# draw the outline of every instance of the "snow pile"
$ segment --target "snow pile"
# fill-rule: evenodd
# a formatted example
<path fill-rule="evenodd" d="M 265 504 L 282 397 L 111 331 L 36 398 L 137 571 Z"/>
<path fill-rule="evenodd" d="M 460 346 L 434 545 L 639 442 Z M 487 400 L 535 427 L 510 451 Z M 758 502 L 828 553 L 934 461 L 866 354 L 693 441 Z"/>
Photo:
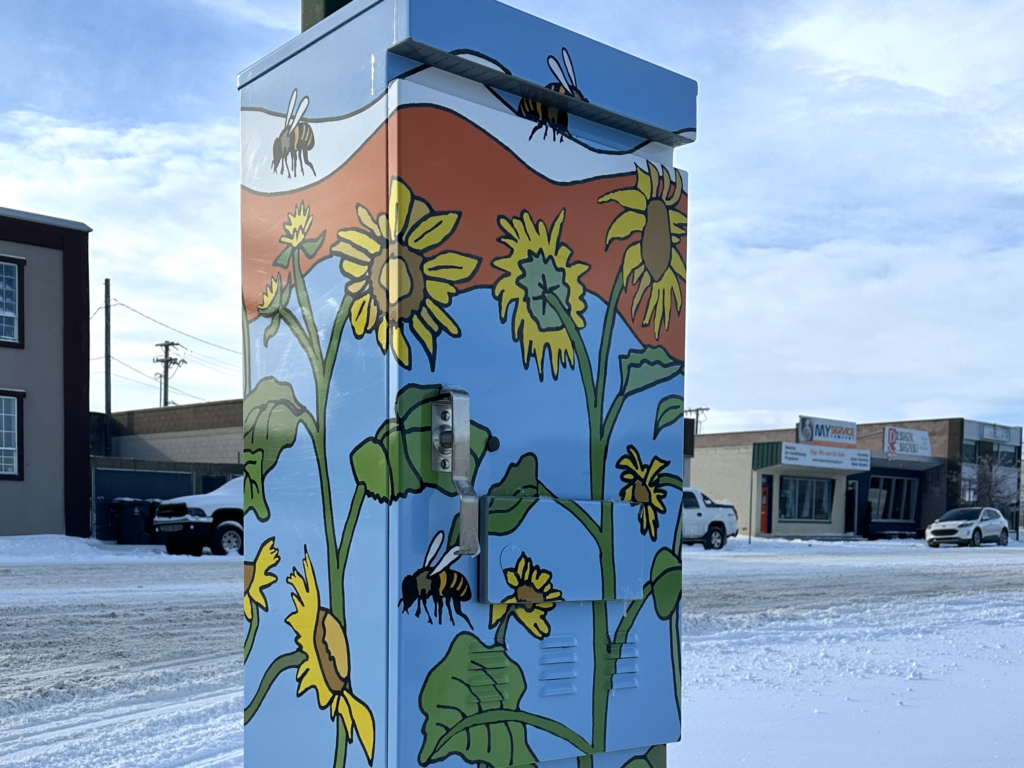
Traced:
<path fill-rule="evenodd" d="M 150 562 L 168 557 L 162 545 L 118 545 L 110 542 L 59 535 L 0 536 L 0 564 L 57 563 L 73 563 L 80 562 L 103 563 Z"/>

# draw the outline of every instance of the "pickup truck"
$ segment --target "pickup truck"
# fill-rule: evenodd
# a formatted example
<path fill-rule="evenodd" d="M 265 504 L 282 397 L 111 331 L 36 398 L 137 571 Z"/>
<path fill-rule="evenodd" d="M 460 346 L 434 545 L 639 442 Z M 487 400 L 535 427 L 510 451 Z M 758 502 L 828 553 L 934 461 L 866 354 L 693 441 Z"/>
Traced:
<path fill-rule="evenodd" d="M 736 537 L 738 530 L 738 515 L 734 505 L 714 502 L 697 488 L 684 488 L 682 494 L 683 515 L 682 534 L 682 542 L 690 545 L 700 542 L 707 549 L 720 549 L 725 546 L 728 537 Z"/>
<path fill-rule="evenodd" d="M 201 555 L 207 545 L 214 554 L 223 555 L 233 551 L 243 555 L 244 534 L 243 521 L 243 478 L 238 476 L 208 494 L 186 496 L 164 501 L 159 504 L 154 515 L 153 526 L 156 532 L 164 534 L 167 554 L 178 554 Z"/>

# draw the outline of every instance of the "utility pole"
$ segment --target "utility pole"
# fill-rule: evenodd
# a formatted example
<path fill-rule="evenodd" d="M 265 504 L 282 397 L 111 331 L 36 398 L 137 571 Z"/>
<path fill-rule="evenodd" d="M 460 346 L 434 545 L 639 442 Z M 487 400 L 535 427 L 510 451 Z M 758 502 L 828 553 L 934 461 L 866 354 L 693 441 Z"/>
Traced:
<path fill-rule="evenodd" d="M 701 406 L 684 410 L 684 415 L 693 415 L 695 422 L 695 434 L 700 434 L 700 430 L 701 422 L 706 418 L 703 414 L 712 409 L 706 406 Z"/>
<path fill-rule="evenodd" d="M 163 349 L 163 356 L 153 359 L 154 363 L 162 364 L 163 368 L 162 379 L 162 394 L 161 407 L 167 407 L 169 404 L 169 387 L 170 369 L 172 366 L 176 367 L 187 363 L 184 359 L 169 356 L 171 349 L 181 347 L 177 342 L 166 341 L 154 345 Z"/>
<path fill-rule="evenodd" d="M 111 413 L 112 408 L 111 369 L 111 345 L 110 298 L 110 279 L 104 279 L 105 297 L 105 386 L 104 455 L 109 456 L 112 452 L 112 436 Z"/>

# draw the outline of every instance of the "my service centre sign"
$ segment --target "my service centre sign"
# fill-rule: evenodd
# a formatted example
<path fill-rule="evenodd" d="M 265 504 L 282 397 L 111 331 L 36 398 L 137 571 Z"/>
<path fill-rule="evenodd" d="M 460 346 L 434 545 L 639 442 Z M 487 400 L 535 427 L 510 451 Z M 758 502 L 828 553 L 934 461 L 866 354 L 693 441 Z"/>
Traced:
<path fill-rule="evenodd" d="M 843 448 L 855 448 L 857 441 L 857 425 L 852 422 L 838 421 L 814 417 L 800 416 L 797 433 L 797 442 L 804 444 L 838 447 Z"/>
<path fill-rule="evenodd" d="M 865 471 L 870 470 L 871 464 L 871 456 L 870 451 L 862 450 L 855 450 L 825 446 L 810 445 L 803 443 L 783 442 L 781 464 L 786 465 L 844 470 Z"/>
<path fill-rule="evenodd" d="M 883 447 L 889 459 L 894 459 L 901 456 L 931 457 L 930 437 L 928 431 L 906 429 L 899 427 L 885 426 L 883 436 Z"/>

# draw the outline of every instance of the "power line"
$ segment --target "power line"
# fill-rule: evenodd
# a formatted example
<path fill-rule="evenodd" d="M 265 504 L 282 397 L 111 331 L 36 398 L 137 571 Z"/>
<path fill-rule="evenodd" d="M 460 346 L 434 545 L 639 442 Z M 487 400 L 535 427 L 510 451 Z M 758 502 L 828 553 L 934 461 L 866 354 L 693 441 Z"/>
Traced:
<path fill-rule="evenodd" d="M 124 376 L 113 372 L 111 375 L 132 383 L 153 388 L 160 389 L 160 385 L 155 383 L 140 381 L 131 377 Z M 174 387 L 170 387 L 171 390 L 179 394 L 204 402 L 209 402 L 209 401 Z M 90 375 L 101 375 L 104 371 L 93 371 Z"/>
<path fill-rule="evenodd" d="M 112 306 L 121 306 L 157 324 L 174 331 L 179 334 L 208 345 L 241 356 L 241 352 L 223 346 L 190 334 L 160 321 L 120 301 L 116 301 Z"/>

